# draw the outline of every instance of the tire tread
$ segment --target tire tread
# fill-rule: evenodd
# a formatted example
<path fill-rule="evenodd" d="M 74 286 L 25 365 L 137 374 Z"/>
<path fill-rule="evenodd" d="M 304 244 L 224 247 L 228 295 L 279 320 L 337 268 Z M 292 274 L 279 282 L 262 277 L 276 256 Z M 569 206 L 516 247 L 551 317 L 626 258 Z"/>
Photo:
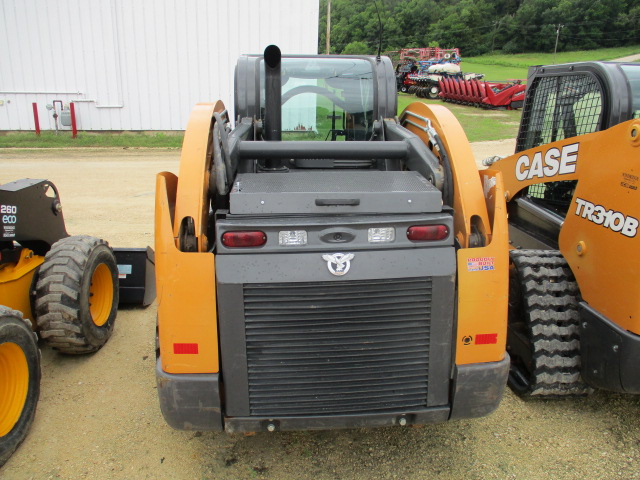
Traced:
<path fill-rule="evenodd" d="M 97 343 L 89 337 L 82 326 L 80 298 L 82 294 L 82 281 L 92 251 L 102 245 L 110 249 L 106 241 L 86 235 L 65 238 L 55 243 L 45 257 L 36 287 L 36 298 L 35 305 L 37 322 L 42 336 L 50 346 L 64 353 L 73 354 L 91 353 L 100 349 L 110 334 L 109 331 L 104 341 Z M 114 301 L 118 302 L 115 294 Z"/>

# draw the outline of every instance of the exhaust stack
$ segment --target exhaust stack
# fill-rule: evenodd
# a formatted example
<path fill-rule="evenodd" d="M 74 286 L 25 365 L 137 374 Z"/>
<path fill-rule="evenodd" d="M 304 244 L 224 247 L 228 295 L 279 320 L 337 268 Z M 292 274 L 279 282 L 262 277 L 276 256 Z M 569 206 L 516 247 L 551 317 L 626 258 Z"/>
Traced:
<path fill-rule="evenodd" d="M 264 132 L 264 139 L 268 141 L 280 141 L 282 129 L 281 122 L 281 50 L 275 45 L 269 45 L 264 52 L 265 76 L 265 107 Z M 266 169 L 282 169 L 282 161 L 279 159 L 268 159 L 265 163 Z"/>

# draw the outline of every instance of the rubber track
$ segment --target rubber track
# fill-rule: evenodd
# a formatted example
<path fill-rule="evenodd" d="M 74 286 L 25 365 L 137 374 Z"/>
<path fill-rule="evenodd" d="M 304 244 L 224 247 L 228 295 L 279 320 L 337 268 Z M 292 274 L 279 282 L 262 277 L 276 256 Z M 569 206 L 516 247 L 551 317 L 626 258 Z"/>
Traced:
<path fill-rule="evenodd" d="M 101 244 L 107 245 L 106 241 L 90 236 L 76 236 L 67 238 L 64 242 L 54 244 L 50 251 L 46 255 L 39 272 L 39 279 L 36 286 L 36 316 L 41 335 L 51 347 L 65 353 L 78 354 L 94 352 L 100 348 L 91 344 L 84 335 L 82 327 L 79 323 L 80 310 L 78 301 L 82 277 L 90 252 L 96 245 Z"/>
<path fill-rule="evenodd" d="M 571 270 L 559 251 L 555 250 L 519 250 L 511 252 L 511 258 L 519 273 L 523 299 L 523 304 L 533 351 L 533 367 L 530 396 L 543 397 L 573 396 L 589 394 L 592 390 L 582 381 L 580 373 L 581 366 L 580 351 L 579 324 L 580 318 L 578 308 L 579 290 Z"/>

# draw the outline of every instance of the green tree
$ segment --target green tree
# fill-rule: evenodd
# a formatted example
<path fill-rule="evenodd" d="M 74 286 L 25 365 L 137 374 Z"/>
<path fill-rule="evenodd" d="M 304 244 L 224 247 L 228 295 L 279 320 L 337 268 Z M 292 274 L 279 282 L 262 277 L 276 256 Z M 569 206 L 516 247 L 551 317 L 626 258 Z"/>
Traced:
<path fill-rule="evenodd" d="M 360 41 L 353 41 L 346 45 L 341 53 L 344 55 L 366 55 L 371 53 L 370 49 L 364 42 Z"/>
<path fill-rule="evenodd" d="M 494 28 L 492 21 L 495 17 L 492 5 L 488 0 L 462 0 L 454 4 L 449 5 L 444 11 L 442 19 L 434 23 L 429 30 L 429 37 L 438 42 L 446 48 L 460 48 L 464 55 L 473 56 L 488 52 L 491 48 L 492 33 Z"/>
<path fill-rule="evenodd" d="M 549 52 L 554 51 L 558 29 L 558 50 L 583 49 L 640 44 L 640 0 L 372 0 L 332 0 L 331 27 L 331 52 L 355 51 L 355 42 L 365 43 L 367 53 L 375 53 L 378 49 L 380 28 L 378 17 L 379 12 L 384 28 L 382 51 L 387 52 L 404 48 L 417 48 L 436 45 L 446 48 L 459 47 L 463 56 L 470 56 L 496 50 L 512 53 L 536 51 Z M 326 14 L 327 0 L 320 0 L 319 52 L 324 52 L 326 40 Z M 359 43 L 356 51 L 365 51 Z"/>

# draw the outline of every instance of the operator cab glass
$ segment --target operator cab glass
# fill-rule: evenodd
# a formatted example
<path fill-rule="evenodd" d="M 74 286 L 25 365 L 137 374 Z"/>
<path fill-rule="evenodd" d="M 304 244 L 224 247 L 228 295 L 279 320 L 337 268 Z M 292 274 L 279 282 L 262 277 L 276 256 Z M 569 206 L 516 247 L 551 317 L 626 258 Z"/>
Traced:
<path fill-rule="evenodd" d="M 632 97 L 632 106 L 633 118 L 640 118 L 640 65 L 622 65 L 620 67 L 626 76 L 629 83 L 631 93 Z"/>
<path fill-rule="evenodd" d="M 282 58 L 281 70 L 282 84 L 282 140 L 317 140 L 321 141 L 360 140 L 369 140 L 373 134 L 374 108 L 374 76 L 372 63 L 365 59 L 349 58 L 319 59 L 301 58 Z M 261 64 L 261 88 L 260 103 L 262 113 L 265 107 L 265 83 L 264 62 Z"/>

